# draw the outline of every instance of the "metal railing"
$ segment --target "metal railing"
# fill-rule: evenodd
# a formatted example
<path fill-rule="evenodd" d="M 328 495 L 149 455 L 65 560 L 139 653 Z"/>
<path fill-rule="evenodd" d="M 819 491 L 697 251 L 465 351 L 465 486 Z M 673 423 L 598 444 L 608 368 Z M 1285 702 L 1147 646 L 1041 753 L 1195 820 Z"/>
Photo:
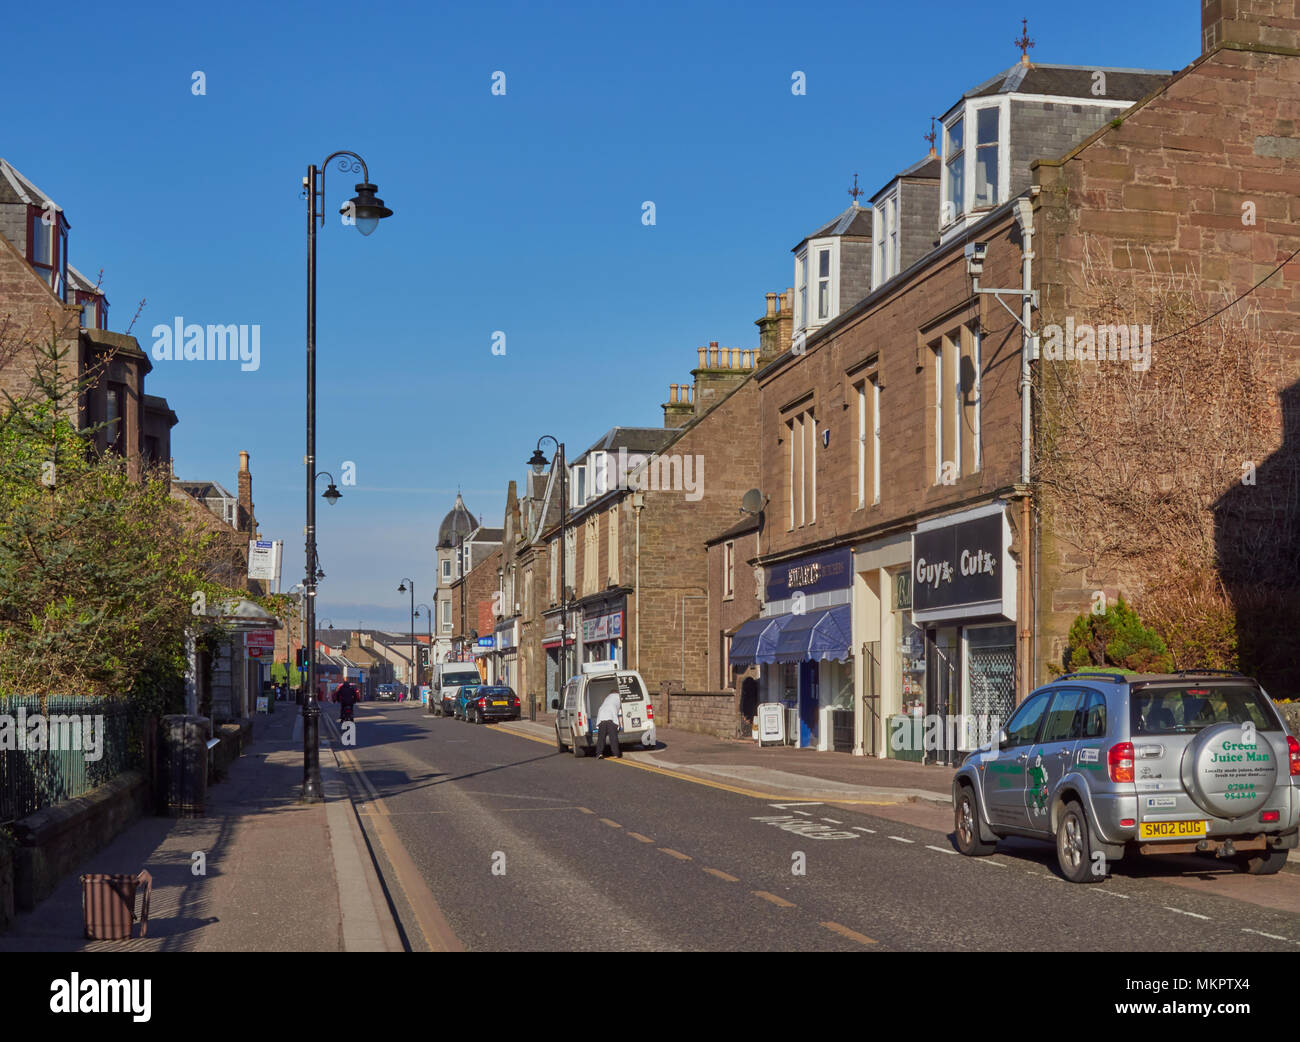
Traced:
<path fill-rule="evenodd" d="M 122 700 L 74 696 L 0 696 L 0 826 L 85 794 L 131 768 L 142 765 L 140 728 L 129 705 Z"/>

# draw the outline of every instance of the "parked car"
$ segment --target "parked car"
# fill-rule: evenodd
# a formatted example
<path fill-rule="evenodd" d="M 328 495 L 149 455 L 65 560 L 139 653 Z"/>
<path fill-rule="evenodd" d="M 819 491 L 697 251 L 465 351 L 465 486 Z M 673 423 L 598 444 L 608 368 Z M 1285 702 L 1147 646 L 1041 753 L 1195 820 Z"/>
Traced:
<path fill-rule="evenodd" d="M 465 718 L 481 724 L 488 721 L 515 720 L 520 719 L 521 709 L 520 700 L 511 687 L 487 685 L 473 689 L 465 689 L 470 691 L 465 708 Z"/>
<path fill-rule="evenodd" d="M 377 686 L 376 697 L 376 701 L 396 701 L 397 695 L 394 685 L 390 684 L 381 684 Z"/>
<path fill-rule="evenodd" d="M 556 712 L 556 746 L 562 752 L 572 748 L 575 757 L 582 758 L 595 750 L 597 729 L 594 720 L 601 704 L 610 693 L 617 691 L 620 697 L 621 717 L 618 739 L 622 747 L 638 744 L 653 729 L 653 709 L 640 674 L 635 671 L 618 669 L 615 663 L 608 661 L 583 663 L 581 673 L 567 681 L 561 698 L 552 700 L 552 707 Z"/>
<path fill-rule="evenodd" d="M 453 714 L 457 719 L 469 720 L 469 705 L 471 700 L 478 698 L 479 685 L 464 685 L 456 688 L 455 702 Z"/>
<path fill-rule="evenodd" d="M 957 845 L 963 854 L 980 856 L 992 853 L 999 838 L 1015 835 L 1055 841 L 1061 872 L 1074 883 L 1098 882 L 1105 876 L 1105 864 L 1131 853 L 1150 855 L 1201 852 L 1236 861 L 1252 874 L 1277 873 L 1300 838 L 1300 744 L 1287 731 L 1275 706 L 1255 680 L 1230 671 L 1182 671 L 1171 674 L 1072 673 L 1034 691 L 1014 712 L 996 742 L 970 754 L 953 779 Z"/>

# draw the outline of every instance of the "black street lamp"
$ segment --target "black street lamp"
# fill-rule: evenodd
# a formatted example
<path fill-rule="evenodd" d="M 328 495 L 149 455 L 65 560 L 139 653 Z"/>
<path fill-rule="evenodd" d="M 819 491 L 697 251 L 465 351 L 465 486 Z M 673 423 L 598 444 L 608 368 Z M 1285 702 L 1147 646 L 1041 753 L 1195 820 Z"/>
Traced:
<path fill-rule="evenodd" d="M 421 607 L 425 610 L 428 627 L 428 635 L 429 641 L 428 645 L 430 662 L 430 666 L 432 669 L 433 661 L 432 620 L 434 611 L 426 604 L 422 602 L 415 606 L 414 614 L 414 618 L 419 618 Z"/>
<path fill-rule="evenodd" d="M 402 578 L 397 592 L 406 592 L 406 584 L 410 583 L 411 612 L 409 621 L 411 652 L 411 677 L 415 679 L 411 687 L 411 695 L 419 683 L 419 668 L 416 656 L 416 643 L 414 635 L 414 623 L 415 613 L 414 590 L 415 584 L 413 580 L 408 578 Z"/>
<path fill-rule="evenodd" d="M 319 729 L 320 707 L 316 694 L 315 631 L 315 602 L 317 584 L 324 576 L 317 557 L 316 526 L 316 243 L 318 224 L 324 224 L 325 174 L 328 164 L 337 158 L 341 172 L 360 172 L 364 180 L 356 188 L 357 195 L 340 209 L 346 223 L 353 222 L 364 236 L 372 233 L 380 220 L 393 214 L 375 195 L 376 186 L 370 182 L 367 166 L 360 156 L 350 151 L 337 151 L 328 156 L 319 167 L 310 164 L 303 184 L 308 204 L 306 382 L 306 540 L 304 594 L 306 609 L 305 628 L 312 641 L 312 653 L 307 656 L 307 684 L 303 702 L 304 738 L 304 779 L 300 798 L 302 802 L 318 802 L 324 800 L 319 761 Z M 332 505 L 340 495 L 331 478 L 324 496 Z"/>
<path fill-rule="evenodd" d="M 561 600 L 561 633 L 558 689 L 562 697 L 567 678 L 568 608 L 566 578 L 567 484 L 567 468 L 565 462 L 565 446 L 553 436 L 545 435 L 539 439 L 534 452 L 527 463 L 539 477 L 549 462 L 541 450 L 542 441 L 549 440 L 554 442 L 557 450 L 554 458 L 561 477 L 561 493 L 560 500 L 561 512 L 559 581 Z"/>

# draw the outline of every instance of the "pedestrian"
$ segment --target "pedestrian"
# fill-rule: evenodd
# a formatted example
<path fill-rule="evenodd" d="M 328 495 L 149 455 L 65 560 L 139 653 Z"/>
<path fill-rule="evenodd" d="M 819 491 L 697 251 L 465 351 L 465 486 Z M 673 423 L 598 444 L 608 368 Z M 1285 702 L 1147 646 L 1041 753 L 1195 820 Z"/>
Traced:
<path fill-rule="evenodd" d="M 616 758 L 623 758 L 618 738 L 618 733 L 620 728 L 621 700 L 617 690 L 613 690 L 601 703 L 597 716 L 598 733 L 597 738 L 597 759 L 605 759 L 606 742 Z"/>

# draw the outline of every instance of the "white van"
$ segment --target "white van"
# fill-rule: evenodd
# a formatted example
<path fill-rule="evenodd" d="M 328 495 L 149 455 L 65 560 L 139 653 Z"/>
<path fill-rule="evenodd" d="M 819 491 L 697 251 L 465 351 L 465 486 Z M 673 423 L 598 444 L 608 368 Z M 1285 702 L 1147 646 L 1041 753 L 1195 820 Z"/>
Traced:
<path fill-rule="evenodd" d="M 612 661 L 584 663 L 581 674 L 570 678 L 563 690 L 561 698 L 552 700 L 552 708 L 557 711 L 556 730 L 557 749 L 562 752 L 571 747 L 575 757 L 583 757 L 596 748 L 597 730 L 595 719 L 601 704 L 610 693 L 618 691 L 621 703 L 618 738 L 621 747 L 640 746 L 647 733 L 653 731 L 653 708 L 640 674 L 635 671 L 618 669 Z"/>
<path fill-rule="evenodd" d="M 429 699 L 428 714 L 450 716 L 456 695 L 460 687 L 467 685 L 476 686 L 482 684 L 482 679 L 474 663 L 460 662 L 435 663 L 433 690 Z"/>

